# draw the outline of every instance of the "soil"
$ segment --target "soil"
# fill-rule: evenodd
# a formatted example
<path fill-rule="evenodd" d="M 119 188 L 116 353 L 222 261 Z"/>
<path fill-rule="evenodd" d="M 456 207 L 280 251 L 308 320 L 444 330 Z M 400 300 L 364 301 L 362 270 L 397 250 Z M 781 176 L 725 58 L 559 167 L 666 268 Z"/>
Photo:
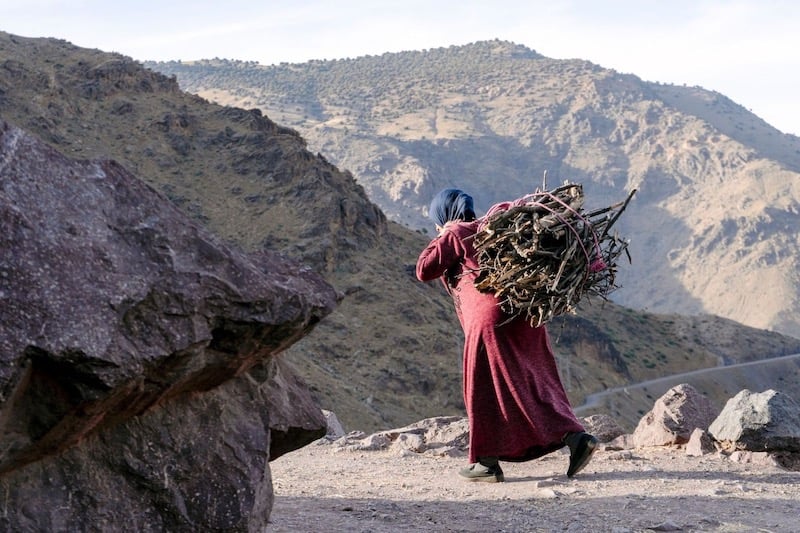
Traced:
<path fill-rule="evenodd" d="M 566 449 L 528 463 L 501 463 L 505 474 L 505 483 L 470 482 L 458 476 L 458 470 L 466 464 L 466 456 L 452 457 L 392 451 L 354 451 L 333 446 L 321 440 L 270 462 L 275 496 L 269 532 L 315 532 L 322 531 L 373 532 L 422 531 L 435 532 L 540 532 L 561 531 L 636 532 L 661 531 L 768 532 L 800 531 L 800 472 L 783 469 L 763 454 L 752 454 L 749 462 L 738 462 L 720 453 L 691 457 L 680 447 L 661 447 L 617 450 L 600 447 L 587 467 L 572 479 L 565 477 L 568 459 Z"/>

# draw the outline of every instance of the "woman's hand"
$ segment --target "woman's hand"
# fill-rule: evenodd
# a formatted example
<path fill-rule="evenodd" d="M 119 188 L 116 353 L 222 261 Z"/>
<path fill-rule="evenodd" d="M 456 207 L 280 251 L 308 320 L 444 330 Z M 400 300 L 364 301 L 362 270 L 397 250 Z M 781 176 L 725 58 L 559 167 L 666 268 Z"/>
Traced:
<path fill-rule="evenodd" d="M 436 228 L 438 236 L 440 236 L 445 232 L 448 227 L 456 223 L 455 221 L 448 221 L 442 226 L 436 225 Z"/>

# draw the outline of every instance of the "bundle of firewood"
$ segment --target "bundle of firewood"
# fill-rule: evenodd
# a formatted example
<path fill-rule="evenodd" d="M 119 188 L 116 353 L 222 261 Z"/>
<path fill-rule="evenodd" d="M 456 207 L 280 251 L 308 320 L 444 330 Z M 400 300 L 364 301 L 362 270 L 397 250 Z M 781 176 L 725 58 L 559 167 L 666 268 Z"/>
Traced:
<path fill-rule="evenodd" d="M 635 191 L 631 192 L 625 201 L 589 212 L 583 210 L 584 198 L 582 186 L 574 183 L 566 183 L 550 191 L 539 191 L 506 205 L 501 204 L 486 214 L 480 225 L 474 241 L 480 267 L 475 283 L 477 290 L 494 294 L 499 299 L 501 308 L 511 316 L 523 315 L 535 326 L 540 326 L 556 316 L 573 311 L 583 296 L 598 296 L 604 299 L 616 288 L 615 281 L 618 257 L 624 252 L 631 261 L 627 249 L 628 241 L 609 231 L 627 206 Z"/>

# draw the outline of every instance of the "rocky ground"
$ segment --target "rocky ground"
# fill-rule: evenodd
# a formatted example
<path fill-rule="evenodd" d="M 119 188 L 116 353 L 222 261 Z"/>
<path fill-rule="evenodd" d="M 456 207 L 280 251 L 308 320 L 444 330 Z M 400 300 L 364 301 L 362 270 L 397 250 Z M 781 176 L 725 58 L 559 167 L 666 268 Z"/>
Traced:
<path fill-rule="evenodd" d="M 322 440 L 274 460 L 271 465 L 275 496 L 270 531 L 281 532 L 343 531 L 360 532 L 428 531 L 435 532 L 538 532 L 561 531 L 637 532 L 656 531 L 787 532 L 800 530 L 800 472 L 783 469 L 763 454 L 747 454 L 738 461 L 720 454 L 691 457 L 680 447 L 652 447 L 624 450 L 600 448 L 587 468 L 571 480 L 565 476 L 568 458 L 565 450 L 529 463 L 503 463 L 506 483 L 482 483 L 465 481 L 456 474 L 467 458 L 459 453 L 446 456 L 392 449 L 369 451 L 336 446 Z"/>

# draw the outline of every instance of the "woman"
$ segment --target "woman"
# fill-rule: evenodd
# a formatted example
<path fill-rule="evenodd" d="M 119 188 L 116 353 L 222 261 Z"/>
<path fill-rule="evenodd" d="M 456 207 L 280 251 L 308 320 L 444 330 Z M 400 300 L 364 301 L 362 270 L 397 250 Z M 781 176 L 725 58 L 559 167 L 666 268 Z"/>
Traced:
<path fill-rule="evenodd" d="M 597 443 L 594 437 L 586 433 L 574 414 L 560 379 L 545 327 L 532 327 L 523 316 L 511 320 L 501 310 L 495 296 L 475 290 L 474 281 L 479 266 L 472 240 L 478 229 L 471 196 L 457 189 L 445 189 L 435 196 L 430 207 L 430 216 L 436 224 L 438 234 L 420 255 L 416 268 L 417 279 L 428 281 L 440 278 L 453 299 L 458 317 L 465 335 L 463 355 L 463 395 L 469 422 L 469 465 L 459 473 L 470 480 L 495 482 L 505 481 L 499 461 L 526 461 L 540 457 L 567 445 L 571 453 L 567 476 L 572 477 L 588 463 Z"/>

